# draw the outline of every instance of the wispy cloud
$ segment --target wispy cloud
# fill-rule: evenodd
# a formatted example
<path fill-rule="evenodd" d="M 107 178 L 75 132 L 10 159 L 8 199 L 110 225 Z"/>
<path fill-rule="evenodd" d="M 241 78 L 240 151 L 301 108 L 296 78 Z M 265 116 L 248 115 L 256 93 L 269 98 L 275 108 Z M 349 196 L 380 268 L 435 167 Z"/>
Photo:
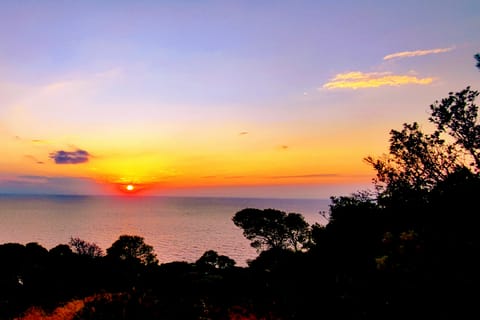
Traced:
<path fill-rule="evenodd" d="M 272 179 L 282 179 L 301 178 L 319 178 L 332 177 L 336 177 L 340 175 L 336 174 L 331 174 L 329 173 L 323 174 L 319 173 L 321 174 L 314 174 L 296 175 L 292 175 L 274 176 L 269 177 Z"/>
<path fill-rule="evenodd" d="M 399 58 L 404 58 L 420 56 L 442 53 L 450 51 L 454 49 L 454 47 L 450 47 L 446 48 L 440 48 L 424 50 L 407 51 L 399 52 L 387 55 L 383 57 L 383 60 L 389 60 Z"/>
<path fill-rule="evenodd" d="M 425 78 L 418 78 L 413 75 L 396 75 L 389 72 L 379 72 L 365 73 L 357 71 L 355 72 L 351 72 L 338 74 L 328 82 L 323 85 L 323 88 L 330 89 L 340 89 L 344 88 L 349 89 L 372 88 L 387 86 L 397 86 L 411 84 L 426 85 L 432 83 L 433 78 L 429 77 Z"/>
<path fill-rule="evenodd" d="M 77 164 L 84 163 L 89 161 L 90 155 L 87 151 L 79 149 L 78 150 L 70 152 L 61 150 L 54 152 L 50 154 L 50 158 L 54 160 L 56 164 Z"/>
<path fill-rule="evenodd" d="M 39 160 L 35 157 L 32 155 L 25 155 L 26 158 L 31 160 L 37 164 L 44 164 L 44 162 L 40 160 Z"/>
<path fill-rule="evenodd" d="M 33 176 L 35 175 L 24 175 L 22 176 L 13 176 L 6 178 L 2 178 L 0 175 L 0 193 L 27 194 L 105 194 L 107 192 L 101 188 L 98 183 L 93 180 L 87 178 L 65 177 Z"/>
<path fill-rule="evenodd" d="M 22 175 L 15 178 L 14 177 L 14 181 L 19 181 L 31 183 L 44 183 L 48 181 L 49 177 L 45 176 L 31 175 Z"/>
<path fill-rule="evenodd" d="M 49 141 L 47 140 L 38 139 L 34 139 L 30 141 L 32 142 L 32 143 L 36 145 L 45 145 L 49 143 Z"/>
<path fill-rule="evenodd" d="M 122 70 L 118 68 L 107 70 L 102 72 L 98 72 L 94 74 L 88 74 L 81 77 L 77 77 L 72 79 L 60 80 L 46 84 L 41 88 L 42 94 L 58 94 L 68 92 L 84 92 L 86 89 L 87 91 L 91 88 L 94 88 L 102 84 L 102 81 L 107 81 L 107 82 L 119 79 L 121 78 L 123 74 Z"/>

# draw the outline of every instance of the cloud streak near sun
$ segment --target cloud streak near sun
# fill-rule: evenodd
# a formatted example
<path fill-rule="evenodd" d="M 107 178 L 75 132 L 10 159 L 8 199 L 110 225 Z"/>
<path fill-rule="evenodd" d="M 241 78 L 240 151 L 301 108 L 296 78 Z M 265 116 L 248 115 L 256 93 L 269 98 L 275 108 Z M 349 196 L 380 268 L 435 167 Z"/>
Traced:
<path fill-rule="evenodd" d="M 350 89 L 373 88 L 385 86 L 397 86 L 411 84 L 426 85 L 432 83 L 433 78 L 429 77 L 425 78 L 418 78 L 412 75 L 396 75 L 389 72 L 377 72 L 365 73 L 357 71 L 355 72 L 351 72 L 338 74 L 328 82 L 323 85 L 323 88 L 328 89 Z"/>
<path fill-rule="evenodd" d="M 56 164 L 76 164 L 85 163 L 89 161 L 90 155 L 87 151 L 79 149 L 75 151 L 70 152 L 61 150 L 54 152 L 50 154 L 50 158 L 54 160 Z"/>
<path fill-rule="evenodd" d="M 454 47 L 450 47 L 446 48 L 440 48 L 424 50 L 407 51 L 399 52 L 387 55 L 383 57 L 383 60 L 389 60 L 393 59 L 404 58 L 420 56 L 442 53 L 450 51 L 454 49 Z"/>

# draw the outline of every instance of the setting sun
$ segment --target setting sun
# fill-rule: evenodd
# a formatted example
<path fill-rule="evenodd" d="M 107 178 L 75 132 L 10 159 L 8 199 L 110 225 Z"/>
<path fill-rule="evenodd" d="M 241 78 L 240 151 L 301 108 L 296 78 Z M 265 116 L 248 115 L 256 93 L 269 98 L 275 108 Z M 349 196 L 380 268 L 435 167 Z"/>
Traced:
<path fill-rule="evenodd" d="M 152 187 L 152 184 L 147 183 L 138 181 L 133 181 L 129 179 L 126 181 L 124 181 L 128 179 L 120 179 L 120 181 L 115 181 L 110 184 L 114 186 L 117 192 L 116 194 L 119 195 L 125 195 L 129 196 L 133 195 L 137 195 L 144 192 Z"/>

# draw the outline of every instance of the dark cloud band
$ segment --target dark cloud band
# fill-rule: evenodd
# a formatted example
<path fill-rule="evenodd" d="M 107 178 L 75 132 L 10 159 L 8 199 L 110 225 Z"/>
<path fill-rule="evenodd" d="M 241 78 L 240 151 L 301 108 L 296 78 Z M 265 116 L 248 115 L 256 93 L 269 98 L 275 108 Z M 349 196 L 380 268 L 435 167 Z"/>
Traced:
<path fill-rule="evenodd" d="M 89 161 L 90 154 L 87 151 L 79 149 L 78 150 L 70 152 L 61 150 L 54 152 L 50 154 L 50 158 L 54 160 L 56 164 L 76 164 L 85 163 Z"/>

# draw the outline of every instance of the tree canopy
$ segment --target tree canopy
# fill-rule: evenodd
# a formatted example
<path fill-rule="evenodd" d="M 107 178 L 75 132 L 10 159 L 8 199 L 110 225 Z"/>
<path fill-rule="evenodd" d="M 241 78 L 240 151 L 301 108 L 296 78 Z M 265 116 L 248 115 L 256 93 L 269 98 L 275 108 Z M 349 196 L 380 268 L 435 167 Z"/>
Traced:
<path fill-rule="evenodd" d="M 150 265 L 159 264 L 157 259 L 152 246 L 146 244 L 143 237 L 130 235 L 121 235 L 118 240 L 115 241 L 110 248 L 107 249 L 107 257 L 113 258 L 128 262 L 135 262 L 139 263 L 143 265 Z"/>
<path fill-rule="evenodd" d="M 288 213 L 275 209 L 262 209 L 246 208 L 236 213 L 232 219 L 235 225 L 243 229 L 243 234 L 248 240 L 252 240 L 251 245 L 259 251 L 271 249 L 290 249 L 294 251 L 299 251 L 303 248 L 308 245 L 309 237 L 309 225 L 301 214 L 295 213 Z"/>
<path fill-rule="evenodd" d="M 216 251 L 212 250 L 207 250 L 195 263 L 197 266 L 209 268 L 220 269 L 226 269 L 234 267 L 236 263 L 235 261 L 227 256 L 223 255 L 219 255 Z"/>
<path fill-rule="evenodd" d="M 478 107 L 474 102 L 480 93 L 468 87 L 456 93 L 450 92 L 447 97 L 430 105 L 431 115 L 428 120 L 436 126 L 436 130 L 430 134 L 424 133 L 417 122 L 410 124 L 404 123 L 402 131 L 390 130 L 390 143 L 389 154 L 378 157 L 369 156 L 364 159 L 377 171 L 374 182 L 380 200 L 405 198 L 414 198 L 419 199 L 432 190 L 440 183 L 456 172 L 465 168 L 471 172 L 478 173 L 480 169 L 480 122 L 478 116 Z"/>
<path fill-rule="evenodd" d="M 74 250 L 72 251 L 76 253 L 79 255 L 83 256 L 98 257 L 102 257 L 103 255 L 103 251 L 97 244 L 88 242 L 77 237 L 71 237 L 69 242 L 69 246 Z"/>

